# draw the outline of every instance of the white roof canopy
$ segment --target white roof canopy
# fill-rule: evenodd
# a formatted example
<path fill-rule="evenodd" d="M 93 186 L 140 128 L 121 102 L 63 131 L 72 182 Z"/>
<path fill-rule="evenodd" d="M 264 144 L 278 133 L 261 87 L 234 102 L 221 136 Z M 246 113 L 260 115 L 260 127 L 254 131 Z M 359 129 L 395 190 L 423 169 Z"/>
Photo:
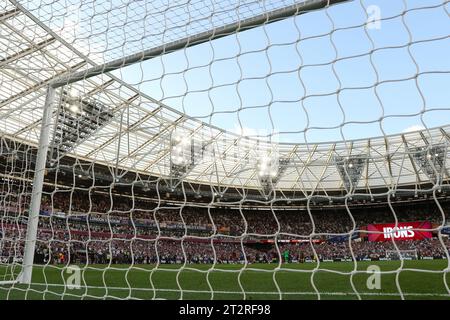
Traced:
<path fill-rule="evenodd" d="M 450 138 L 450 126 L 369 139 L 312 144 L 273 143 L 237 135 L 218 128 L 186 115 L 157 101 L 112 74 L 103 74 L 72 84 L 71 89 L 83 97 L 90 97 L 112 109 L 115 115 L 112 121 L 77 146 L 69 155 L 91 161 L 158 176 L 170 176 L 171 136 L 174 130 L 182 132 L 197 146 L 204 147 L 204 154 L 189 171 L 184 179 L 195 183 L 254 188 L 260 188 L 257 164 L 263 154 L 269 157 L 276 153 L 280 159 L 288 160 L 288 164 L 276 184 L 276 189 L 285 190 L 331 191 L 343 188 L 343 182 L 334 160 L 336 156 L 349 157 L 364 155 L 366 162 L 357 186 L 366 189 L 420 184 L 430 182 L 430 178 L 421 170 L 410 151 L 417 147 L 448 143 Z M 86 70 L 96 65 L 94 56 L 87 56 L 62 38 L 61 33 L 55 32 L 34 20 L 30 12 L 23 11 L 4 0 L 0 6 L 0 119 L 0 132 L 6 137 L 36 145 L 38 140 L 47 84 L 62 74 L 79 70 Z M 448 179 L 449 164 L 447 160 L 443 176 Z"/>

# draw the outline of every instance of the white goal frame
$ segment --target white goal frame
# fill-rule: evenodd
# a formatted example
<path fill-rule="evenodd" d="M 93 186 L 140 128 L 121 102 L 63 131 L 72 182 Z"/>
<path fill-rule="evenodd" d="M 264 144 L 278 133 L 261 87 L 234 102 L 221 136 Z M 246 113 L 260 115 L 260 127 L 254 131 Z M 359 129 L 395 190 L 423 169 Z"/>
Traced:
<path fill-rule="evenodd" d="M 29 213 L 22 268 L 16 280 L 0 281 L 0 285 L 17 284 L 31 284 L 40 210 L 46 165 L 50 140 L 50 134 L 53 123 L 52 116 L 55 102 L 56 92 L 61 87 L 102 74 L 106 74 L 124 67 L 160 56 L 181 49 L 186 48 L 229 35 L 233 33 L 254 28 L 264 24 L 282 20 L 290 17 L 350 0 L 307 0 L 307 1 L 268 12 L 246 19 L 178 40 L 134 54 L 92 67 L 84 71 L 69 73 L 54 80 L 47 85 L 46 99 L 43 108 L 43 112 L 33 184 Z M 27 9 L 15 0 L 10 0 L 11 3 L 24 13 L 28 13 Z"/>

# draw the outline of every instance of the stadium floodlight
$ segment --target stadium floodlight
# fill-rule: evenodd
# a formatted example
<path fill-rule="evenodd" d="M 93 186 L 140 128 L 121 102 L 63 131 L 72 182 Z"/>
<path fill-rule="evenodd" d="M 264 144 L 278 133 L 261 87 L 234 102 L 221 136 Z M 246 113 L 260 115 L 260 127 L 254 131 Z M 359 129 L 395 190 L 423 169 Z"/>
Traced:
<path fill-rule="evenodd" d="M 183 134 L 178 131 L 174 131 L 171 135 L 170 140 L 170 178 L 178 179 L 182 177 L 195 165 L 194 161 L 193 152 L 194 141 L 190 138 L 191 134 Z"/>
<path fill-rule="evenodd" d="M 179 183 L 198 165 L 205 161 L 211 161 L 211 157 L 209 147 L 214 141 L 213 136 L 206 139 L 202 136 L 196 136 L 194 131 L 186 130 L 182 129 L 175 129 L 171 132 L 169 140 L 170 142 L 169 149 L 170 147 L 170 169 L 169 174 L 170 188 L 176 188 Z"/>
<path fill-rule="evenodd" d="M 80 104 L 79 106 L 78 102 L 74 102 L 70 103 L 68 110 L 73 113 L 77 115 L 77 114 L 81 113 Z"/>
<path fill-rule="evenodd" d="M 350 156 L 344 157 L 337 155 L 334 158 L 334 162 L 336 166 L 343 183 L 343 185 L 348 194 L 353 193 L 357 187 L 358 183 L 360 179 L 365 166 L 367 162 L 367 156 L 365 155 Z"/>
<path fill-rule="evenodd" d="M 106 126 L 114 117 L 114 113 L 111 109 L 99 102 L 92 99 L 83 99 L 79 97 L 69 95 L 65 90 L 63 92 L 56 117 L 56 122 L 51 143 L 50 156 L 51 161 L 55 162 L 73 149 L 78 145 Z"/>
<path fill-rule="evenodd" d="M 273 177 L 277 175 L 278 171 L 278 157 L 262 156 L 258 162 L 257 166 L 258 170 L 258 174 L 260 178 L 269 177 Z"/>
<path fill-rule="evenodd" d="M 409 150 L 420 169 L 425 173 L 432 183 L 437 184 L 442 184 L 443 175 L 445 174 L 445 166 L 447 155 L 448 143 L 440 143 L 442 144 L 437 144 L 413 148 Z"/>
<path fill-rule="evenodd" d="M 273 190 L 284 173 L 288 167 L 291 160 L 286 158 L 281 158 L 276 154 L 272 154 L 270 155 L 266 155 L 261 157 L 257 163 L 257 168 L 258 178 L 263 191 L 263 195 L 267 197 Z"/>

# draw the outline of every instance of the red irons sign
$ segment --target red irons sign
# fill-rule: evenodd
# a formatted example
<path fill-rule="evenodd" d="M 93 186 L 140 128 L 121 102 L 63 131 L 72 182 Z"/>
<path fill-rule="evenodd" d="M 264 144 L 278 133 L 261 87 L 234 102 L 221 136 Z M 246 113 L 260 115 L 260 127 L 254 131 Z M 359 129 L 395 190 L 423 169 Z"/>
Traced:
<path fill-rule="evenodd" d="M 426 221 L 427 222 L 400 222 L 396 225 L 395 223 L 385 224 L 372 224 L 367 226 L 367 230 L 369 231 L 368 237 L 369 241 L 392 241 L 392 239 L 397 240 L 419 240 L 432 237 L 432 234 L 430 230 L 432 227 L 430 222 Z"/>

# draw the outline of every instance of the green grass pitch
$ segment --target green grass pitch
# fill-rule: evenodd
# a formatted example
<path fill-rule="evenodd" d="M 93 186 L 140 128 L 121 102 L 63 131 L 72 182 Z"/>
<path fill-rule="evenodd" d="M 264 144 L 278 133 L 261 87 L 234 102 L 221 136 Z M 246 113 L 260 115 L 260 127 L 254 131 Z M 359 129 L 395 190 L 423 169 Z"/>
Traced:
<path fill-rule="evenodd" d="M 161 265 L 156 268 L 152 265 L 112 265 L 108 267 L 100 265 L 81 266 L 81 288 L 67 288 L 64 284 L 71 275 L 60 264 L 34 268 L 32 285 L 0 285 L 0 299 L 182 299 L 246 299 L 250 300 L 261 299 L 358 299 L 355 290 L 359 293 L 361 299 L 400 299 L 399 286 L 406 299 L 450 299 L 446 284 L 450 285 L 447 260 L 419 260 L 417 261 L 404 261 L 402 267 L 400 261 L 358 262 L 357 267 L 358 272 L 354 272 L 354 262 L 306 263 L 283 264 L 279 269 L 276 264 L 266 264 L 238 265 L 205 265 Z M 367 280 L 372 274 L 367 273 L 368 265 L 378 265 L 381 270 L 381 289 L 368 289 Z M 12 269 L 1 265 L 0 274 L 5 280 Z"/>

